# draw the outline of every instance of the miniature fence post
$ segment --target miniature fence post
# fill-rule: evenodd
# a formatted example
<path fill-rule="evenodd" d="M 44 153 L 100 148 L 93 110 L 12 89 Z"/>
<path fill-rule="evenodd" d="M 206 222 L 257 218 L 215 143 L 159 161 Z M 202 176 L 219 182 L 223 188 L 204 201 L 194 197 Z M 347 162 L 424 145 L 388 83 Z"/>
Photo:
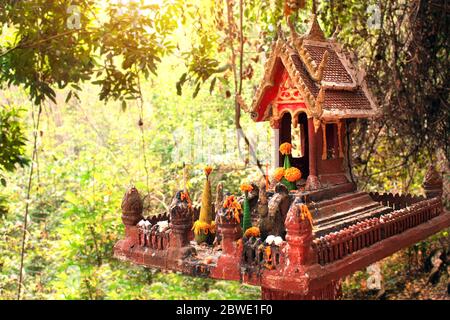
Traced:
<path fill-rule="evenodd" d="M 126 228 L 126 230 L 132 227 L 136 228 L 136 224 L 143 218 L 142 214 L 143 210 L 143 203 L 140 195 L 138 191 L 134 186 L 126 192 L 122 201 L 121 207 L 122 211 L 122 215 L 121 217 L 124 224 Z"/>
<path fill-rule="evenodd" d="M 275 270 L 266 273 L 261 285 L 262 291 L 262 298 L 274 300 L 281 299 L 334 299 L 337 297 L 339 290 L 338 282 L 334 281 L 323 283 L 318 283 L 315 288 L 310 288 L 310 280 L 308 274 L 308 267 L 318 262 L 318 258 L 313 248 L 313 239 L 312 226 L 308 218 L 302 211 L 302 203 L 300 198 L 296 198 L 289 209 L 285 222 L 287 233 L 286 237 L 287 243 L 283 249 L 284 257 L 284 266 Z"/>
<path fill-rule="evenodd" d="M 187 200 L 183 195 L 183 191 L 178 191 L 173 200 L 169 208 L 170 218 L 170 225 L 171 233 L 169 243 L 170 248 L 180 248 L 185 247 L 189 245 L 189 233 L 192 227 L 192 222 L 193 210 L 190 206 Z"/>
<path fill-rule="evenodd" d="M 182 191 L 178 191 L 169 207 L 170 224 L 170 232 L 168 242 L 170 247 L 162 249 L 166 250 L 166 268 L 170 268 L 177 271 L 184 271 L 183 259 L 195 252 L 195 249 L 189 245 L 189 233 L 191 232 L 193 211 L 188 201 L 186 194 Z M 164 246 L 162 242 L 162 246 Z"/>
<path fill-rule="evenodd" d="M 425 176 L 424 181 L 422 185 L 425 194 L 428 199 L 436 197 L 441 197 L 443 193 L 443 181 L 442 177 L 437 171 L 434 165 L 430 165 Z"/>
<path fill-rule="evenodd" d="M 222 237 L 221 241 L 222 253 L 218 259 L 217 266 L 212 273 L 212 277 L 219 279 L 240 280 L 240 261 L 242 256 L 243 244 L 238 241 L 242 236 L 242 230 L 239 223 L 233 220 L 229 221 L 225 221 L 219 218 L 218 231 Z"/>
<path fill-rule="evenodd" d="M 140 195 L 138 191 L 135 187 L 131 187 L 125 194 L 121 204 L 122 214 L 121 218 L 123 223 L 125 226 L 125 239 L 119 241 L 114 247 L 114 252 L 117 257 L 122 258 L 126 257 L 129 250 L 134 245 L 139 243 L 139 239 L 137 223 L 143 218 L 142 214 L 143 210 L 143 203 Z"/>
<path fill-rule="evenodd" d="M 285 224 L 287 233 L 286 236 L 287 243 L 286 252 L 287 257 L 292 265 L 305 265 L 313 262 L 314 257 L 312 247 L 313 237 L 312 226 L 307 217 L 302 216 L 300 207 L 303 204 L 294 201 L 286 217 Z M 293 208 L 294 205 L 298 208 Z"/>

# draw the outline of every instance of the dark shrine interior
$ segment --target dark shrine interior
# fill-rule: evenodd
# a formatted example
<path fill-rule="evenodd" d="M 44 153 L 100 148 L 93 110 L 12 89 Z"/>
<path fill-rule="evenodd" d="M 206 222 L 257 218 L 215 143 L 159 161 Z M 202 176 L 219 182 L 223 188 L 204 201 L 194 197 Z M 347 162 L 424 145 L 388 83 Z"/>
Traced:
<path fill-rule="evenodd" d="M 289 142 L 293 145 L 293 149 L 298 149 L 293 152 L 290 156 L 291 165 L 294 167 L 299 168 L 302 173 L 302 176 L 305 180 L 309 173 L 308 128 L 307 117 L 306 113 L 300 113 L 298 116 L 298 123 L 295 131 L 293 135 L 292 117 L 291 114 L 288 112 L 282 116 L 280 127 L 279 142 L 280 145 L 285 142 Z M 279 162 L 281 166 L 283 162 L 283 156 L 279 151 Z M 297 155 L 295 151 L 298 151 Z M 297 141 L 292 141 L 295 139 Z"/>

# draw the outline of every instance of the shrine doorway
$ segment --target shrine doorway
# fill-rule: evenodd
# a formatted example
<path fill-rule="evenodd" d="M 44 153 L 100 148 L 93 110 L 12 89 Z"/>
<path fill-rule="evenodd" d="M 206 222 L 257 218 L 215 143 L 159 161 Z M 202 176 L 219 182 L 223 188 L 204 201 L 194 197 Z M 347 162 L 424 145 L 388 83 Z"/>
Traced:
<path fill-rule="evenodd" d="M 290 112 L 285 112 L 281 118 L 279 136 L 279 145 L 285 142 L 288 142 L 292 144 L 292 153 L 290 156 L 291 165 L 301 170 L 302 174 L 302 179 L 306 179 L 309 174 L 309 162 L 308 121 L 306 113 L 302 112 L 296 115 L 297 119 L 297 124 L 295 127 Z M 279 163 L 282 167 L 284 157 L 280 152 L 279 155 Z"/>

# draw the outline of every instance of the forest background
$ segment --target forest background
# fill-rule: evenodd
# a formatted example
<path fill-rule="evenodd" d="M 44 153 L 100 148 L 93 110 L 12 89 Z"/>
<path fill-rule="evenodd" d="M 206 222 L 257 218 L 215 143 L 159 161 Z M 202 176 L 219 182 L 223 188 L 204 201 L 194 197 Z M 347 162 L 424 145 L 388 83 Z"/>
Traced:
<path fill-rule="evenodd" d="M 183 161 L 189 168 L 189 186 L 194 201 L 200 201 L 203 166 L 208 163 L 214 166 L 213 185 L 222 180 L 228 192 L 237 193 L 240 182 L 259 178 L 258 166 L 270 165 L 270 128 L 268 124 L 255 124 L 243 110 L 251 100 L 273 40 L 289 30 L 285 18 L 291 18 L 299 32 L 305 32 L 310 12 L 315 12 L 327 36 L 334 36 L 344 44 L 355 63 L 366 70 L 367 78 L 384 114 L 374 121 L 359 120 L 352 134 L 353 175 L 360 189 L 419 194 L 427 166 L 433 162 L 444 175 L 445 200 L 448 208 L 450 111 L 449 104 L 449 1 L 361 1 L 203 0 L 87 1 L 0 0 L 0 299 L 256 299 L 260 297 L 260 289 L 238 283 L 195 278 L 152 270 L 123 263 L 112 258 L 112 246 L 124 234 L 120 217 L 120 202 L 125 191 L 132 183 L 145 195 L 147 215 L 165 212 L 175 191 L 183 186 Z M 343 299 L 416 298 L 448 299 L 449 267 L 444 265 L 438 277 L 430 278 L 431 260 L 439 251 L 450 255 L 449 235 L 447 230 L 380 262 L 383 286 L 375 291 L 366 287 L 371 272 L 361 271 L 343 281 Z M 255 150 L 245 142 L 255 140 L 259 141 Z M 256 152 L 259 162 L 253 161 L 252 152 Z"/>

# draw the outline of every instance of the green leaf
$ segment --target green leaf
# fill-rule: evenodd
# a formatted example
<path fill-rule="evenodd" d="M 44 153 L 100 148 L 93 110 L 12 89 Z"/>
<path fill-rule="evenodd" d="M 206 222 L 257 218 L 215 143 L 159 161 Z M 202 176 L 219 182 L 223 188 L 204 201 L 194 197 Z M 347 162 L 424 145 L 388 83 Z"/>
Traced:
<path fill-rule="evenodd" d="M 70 90 L 65 100 L 65 103 L 68 103 L 70 100 L 72 96 L 72 90 Z"/>
<path fill-rule="evenodd" d="M 201 85 L 201 84 L 199 81 L 195 89 L 193 94 L 193 98 L 196 98 L 199 92 Z"/>
<path fill-rule="evenodd" d="M 209 91 L 210 93 L 211 95 L 213 91 L 216 83 L 217 77 L 214 77 L 211 82 Z"/>

